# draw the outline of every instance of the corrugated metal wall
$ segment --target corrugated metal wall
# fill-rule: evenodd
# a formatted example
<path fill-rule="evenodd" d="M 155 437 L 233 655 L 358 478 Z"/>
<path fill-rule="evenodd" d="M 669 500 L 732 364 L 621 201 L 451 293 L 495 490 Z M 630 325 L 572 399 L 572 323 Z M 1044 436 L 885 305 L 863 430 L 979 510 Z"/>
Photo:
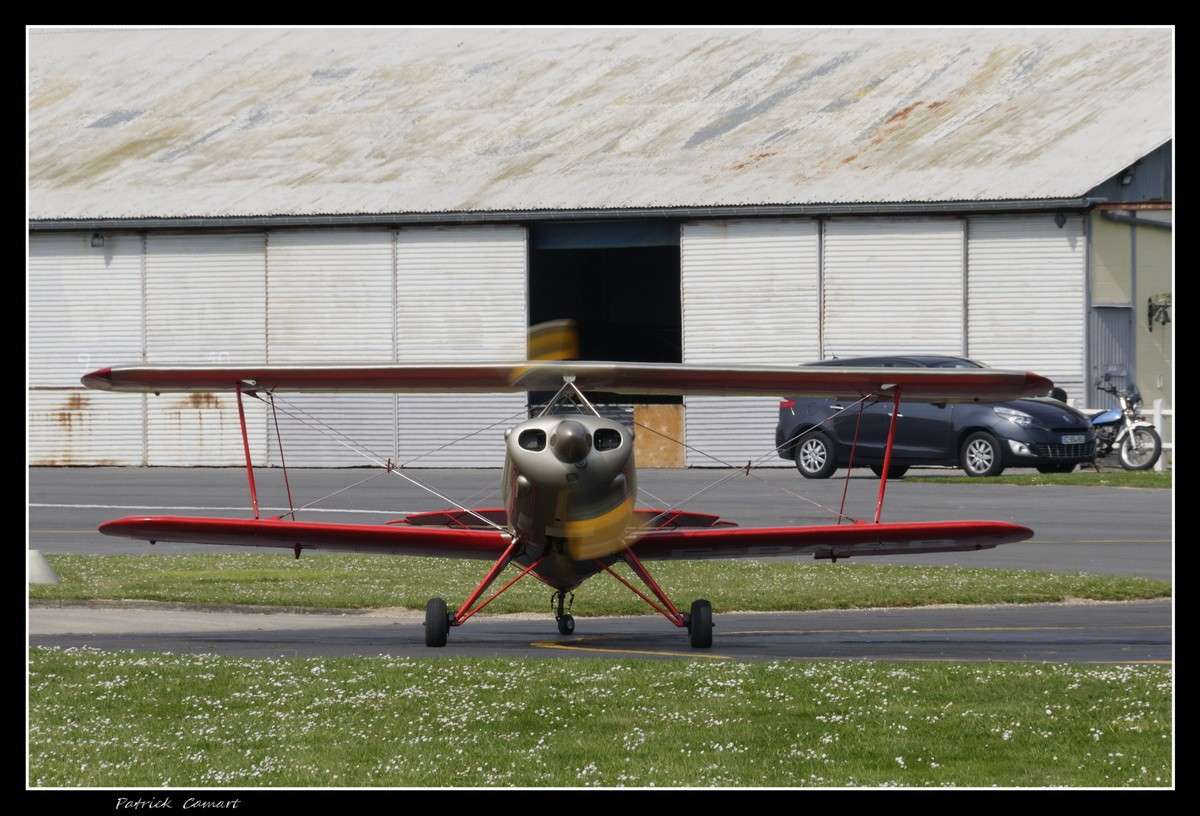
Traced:
<path fill-rule="evenodd" d="M 261 233 L 205 234 L 151 234 L 146 238 L 145 279 L 146 364 L 170 365 L 264 364 L 266 360 L 265 236 Z M 146 400 L 147 464 L 172 465 L 182 462 L 199 465 L 238 465 L 244 463 L 243 445 L 238 425 L 236 399 L 231 393 L 206 393 L 149 395 Z M 245 406 L 251 449 L 257 463 L 265 463 L 265 422 L 261 403 L 249 399 Z"/>
<path fill-rule="evenodd" d="M 100 248 L 90 246 L 90 234 L 31 235 L 28 265 L 28 381 L 29 387 L 27 442 L 30 461 L 35 464 L 145 464 L 143 395 L 101 395 L 83 390 L 78 379 L 86 372 L 104 364 L 138 364 L 143 358 L 142 280 L 143 240 L 138 234 L 108 234 Z"/>
<path fill-rule="evenodd" d="M 78 377 L 99 366 L 127 364 L 229 364 L 523 360 L 526 355 L 527 315 L 525 230 L 521 227 L 466 227 L 429 229 L 305 230 L 105 236 L 103 247 L 91 248 L 89 234 L 33 235 L 30 240 L 30 390 L 28 407 L 30 460 L 33 464 L 240 465 L 244 459 L 234 396 L 225 393 L 142 395 L 99 394 L 82 389 Z M 288 465 L 339 466 L 366 464 L 355 448 L 385 459 L 407 462 L 458 437 L 524 412 L 525 395 L 290 395 L 278 398 L 279 423 Z M 414 462 L 421 466 L 499 466 L 503 461 L 502 428 L 494 428 Z M 280 463 L 275 431 L 266 404 L 246 398 L 247 427 L 256 464 Z"/>
<path fill-rule="evenodd" d="M 819 315 L 818 286 L 818 226 L 816 220 L 792 220 L 700 222 L 683 225 L 681 236 L 681 268 L 684 362 L 698 364 L 757 364 L 790 365 L 817 359 Z M 778 410 L 778 398 L 687 397 L 686 402 L 686 443 L 729 463 L 742 464 L 770 453 Z M 717 462 L 691 449 L 685 454 L 688 466 L 718 466 Z M 760 464 L 766 466 L 787 465 L 771 453 Z"/>
<path fill-rule="evenodd" d="M 151 397 L 90 393 L 79 387 L 78 376 L 102 364 L 167 363 L 524 360 L 527 328 L 527 249 L 523 226 L 350 230 L 317 229 L 195 234 L 106 234 L 103 247 L 90 247 L 90 234 L 31 235 L 29 269 L 29 445 L 31 462 L 43 464 L 241 464 L 242 456 L 233 399 L 223 394 Z M 684 362 L 794 364 L 823 357 L 912 352 L 967 354 L 994 366 L 1034 369 L 1081 396 L 1084 339 L 1084 243 L 1081 217 L 1071 216 L 1060 230 L 1051 215 L 924 219 L 831 219 L 821 228 L 811 218 L 684 223 L 680 236 Z M 420 466 L 496 466 L 502 462 L 501 425 L 522 415 L 525 395 L 285 395 L 280 420 L 289 465 L 357 465 L 362 458 L 304 424 L 326 423 L 374 455 Z M 686 404 L 686 441 L 727 461 L 741 464 L 771 450 L 777 399 L 689 398 Z M 247 400 L 248 421 L 257 460 L 276 463 L 274 432 L 263 404 Z M 688 465 L 713 464 L 707 457 L 689 452 Z M 480 431 L 444 449 L 448 441 Z M 787 464 L 768 455 L 763 464 Z"/>
<path fill-rule="evenodd" d="M 844 358 L 868 355 L 918 353 L 960 355 L 963 350 L 963 225 L 962 219 L 894 219 L 832 219 L 826 224 L 824 240 L 823 356 Z"/>
<path fill-rule="evenodd" d="M 968 219 L 968 355 L 993 367 L 1027 369 L 1051 378 L 1073 398 L 1084 399 L 1085 287 L 1085 242 L 1082 217 L 1068 216 L 1063 227 L 1058 227 L 1052 214 L 1029 216 L 987 216 Z"/>
<path fill-rule="evenodd" d="M 389 363 L 395 359 L 394 291 L 394 230 L 275 230 L 267 236 L 267 360 L 273 364 Z M 289 466 L 363 466 L 367 460 L 349 448 L 355 447 L 385 460 L 395 455 L 396 398 L 389 394 L 281 394 L 276 405 L 285 460 Z M 276 434 L 270 427 L 268 446 L 271 464 L 280 464 Z M 344 436 L 332 437 L 330 427 Z"/>
<path fill-rule="evenodd" d="M 402 362 L 461 362 L 520 361 L 527 358 L 527 267 L 526 230 L 521 227 L 490 227 L 403 229 L 397 233 L 397 361 Z M 420 456 L 420 466 L 501 466 L 504 460 L 503 425 L 474 433 L 507 417 L 519 421 L 526 402 L 526 394 L 493 394 L 400 395 L 399 399 L 397 461 L 403 465 Z M 447 447 L 441 447 L 468 434 L 475 434 Z"/>

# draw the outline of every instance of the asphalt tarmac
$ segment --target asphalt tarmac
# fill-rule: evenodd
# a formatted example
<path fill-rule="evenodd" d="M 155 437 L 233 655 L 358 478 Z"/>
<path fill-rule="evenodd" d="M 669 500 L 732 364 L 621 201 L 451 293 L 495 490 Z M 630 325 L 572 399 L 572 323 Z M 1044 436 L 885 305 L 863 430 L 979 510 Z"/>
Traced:
<path fill-rule="evenodd" d="M 218 654 L 243 657 L 372 656 L 527 658 L 541 657 L 748 660 L 817 659 L 1094 662 L 1171 662 L 1171 602 L 1165 601 L 830 611 L 795 613 L 716 613 L 713 649 L 692 650 L 685 632 L 654 616 L 579 618 L 574 636 L 559 636 L 550 616 L 481 616 L 451 631 L 446 648 L 425 647 L 420 613 L 387 611 L 349 615 L 196 611 L 158 607 L 34 606 L 30 611 L 30 642 L 35 645 Z"/>
<path fill-rule="evenodd" d="M 1171 490 L 1124 488 L 1053 486 L 1030 487 L 994 484 L 931 484 L 892 479 L 888 484 L 884 514 L 886 520 L 984 519 L 1018 522 L 1034 529 L 1035 539 L 984 551 L 877 558 L 876 563 L 939 564 L 1135 575 L 1171 580 Z M 164 553 L 246 549 L 161 543 L 152 550 L 147 543 L 101 536 L 95 529 L 104 520 L 132 514 L 158 514 L 247 517 L 250 513 L 245 471 L 238 468 L 30 468 L 29 473 L 29 547 L 48 553 Z M 655 506 L 680 501 L 721 478 L 726 481 L 681 507 L 720 514 L 744 526 L 826 523 L 840 505 L 843 479 L 804 480 L 791 468 L 754 470 L 748 477 L 739 471 L 707 469 L 639 471 L 640 506 Z M 393 474 L 361 469 L 293 469 L 288 472 L 298 506 L 375 475 L 371 480 L 318 503 L 298 516 L 310 520 L 377 523 L 409 512 L 442 508 L 446 504 Z M 499 469 L 406 470 L 408 474 L 467 506 L 496 506 L 499 500 Z M 873 518 L 878 480 L 867 470 L 855 470 L 849 483 L 846 513 L 859 518 Z M 280 469 L 259 469 L 257 482 L 260 503 L 276 515 L 288 509 Z M 934 475 L 960 472 L 915 468 L 910 474 Z"/>

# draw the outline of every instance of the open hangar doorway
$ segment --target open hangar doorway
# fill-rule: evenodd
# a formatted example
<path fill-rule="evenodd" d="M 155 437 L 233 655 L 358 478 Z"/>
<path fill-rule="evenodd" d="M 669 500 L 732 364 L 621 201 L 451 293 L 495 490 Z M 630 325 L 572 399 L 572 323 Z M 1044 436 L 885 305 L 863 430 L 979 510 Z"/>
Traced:
<path fill-rule="evenodd" d="M 630 362 L 682 362 L 681 272 L 678 221 L 624 221 L 536 224 L 530 228 L 529 291 L 529 321 L 531 326 L 562 320 L 572 320 L 577 333 L 577 353 L 571 359 Z M 682 447 L 633 423 L 647 426 L 674 439 L 683 439 L 683 399 L 672 396 L 587 393 L 600 412 L 634 427 L 636 442 L 635 456 L 641 467 L 682 467 L 684 463 Z M 531 405 L 544 404 L 552 395 L 538 392 L 530 394 Z"/>

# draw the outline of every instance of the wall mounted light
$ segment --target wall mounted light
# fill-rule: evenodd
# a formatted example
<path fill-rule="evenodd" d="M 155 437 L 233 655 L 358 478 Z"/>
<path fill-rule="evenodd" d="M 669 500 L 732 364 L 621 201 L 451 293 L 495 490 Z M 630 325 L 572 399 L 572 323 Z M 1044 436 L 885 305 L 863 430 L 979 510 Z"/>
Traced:
<path fill-rule="evenodd" d="M 96 248 L 104 247 L 104 237 L 101 233 L 97 232 L 92 234 L 90 242 L 91 247 Z"/>
<path fill-rule="evenodd" d="M 1061 212 L 1055 213 L 1054 220 L 1056 225 L 1060 229 L 1064 227 L 1067 219 L 1065 214 Z"/>

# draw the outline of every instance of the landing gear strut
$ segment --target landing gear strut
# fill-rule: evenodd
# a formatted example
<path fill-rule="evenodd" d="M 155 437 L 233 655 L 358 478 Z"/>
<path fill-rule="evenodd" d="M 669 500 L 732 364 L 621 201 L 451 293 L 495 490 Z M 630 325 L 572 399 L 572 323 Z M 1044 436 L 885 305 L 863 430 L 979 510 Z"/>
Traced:
<path fill-rule="evenodd" d="M 680 612 L 645 568 L 631 549 L 627 549 L 620 556 L 658 600 L 658 603 L 640 591 L 608 565 L 597 561 L 601 569 L 607 572 L 674 625 L 688 630 L 690 643 L 693 648 L 704 649 L 711 648 L 712 640 L 713 618 L 711 604 L 706 600 L 697 600 L 692 603 L 689 614 Z"/>
<path fill-rule="evenodd" d="M 538 558 L 524 568 L 497 591 L 481 602 L 476 603 L 486 590 L 513 559 L 518 545 L 514 538 L 485 576 L 455 613 L 450 614 L 443 598 L 433 598 L 426 604 L 425 637 L 426 645 L 430 647 L 442 647 L 446 645 L 449 628 L 453 626 L 460 626 L 506 591 L 518 581 L 537 568 L 545 556 Z"/>
<path fill-rule="evenodd" d="M 555 592 L 551 603 L 555 605 L 555 617 L 559 633 L 565 635 L 569 635 L 573 633 L 575 629 L 575 622 L 573 616 L 568 612 L 564 612 L 564 601 L 568 593 L 560 590 Z M 573 604 L 573 594 L 570 594 L 570 600 L 567 605 L 568 610 Z"/>

